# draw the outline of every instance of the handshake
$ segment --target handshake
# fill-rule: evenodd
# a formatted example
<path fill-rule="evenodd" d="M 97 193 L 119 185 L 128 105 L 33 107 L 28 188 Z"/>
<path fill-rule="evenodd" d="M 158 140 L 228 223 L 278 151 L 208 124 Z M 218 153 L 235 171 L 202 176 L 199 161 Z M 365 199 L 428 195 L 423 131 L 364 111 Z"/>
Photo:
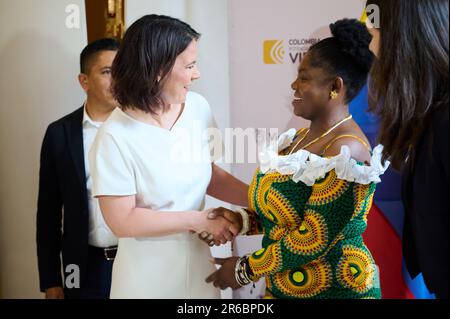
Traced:
<path fill-rule="evenodd" d="M 242 230 L 245 217 L 239 212 L 232 211 L 223 207 L 217 207 L 219 208 L 214 208 L 201 212 L 203 217 L 200 230 L 198 232 L 199 238 L 210 246 L 219 246 L 233 240 Z"/>

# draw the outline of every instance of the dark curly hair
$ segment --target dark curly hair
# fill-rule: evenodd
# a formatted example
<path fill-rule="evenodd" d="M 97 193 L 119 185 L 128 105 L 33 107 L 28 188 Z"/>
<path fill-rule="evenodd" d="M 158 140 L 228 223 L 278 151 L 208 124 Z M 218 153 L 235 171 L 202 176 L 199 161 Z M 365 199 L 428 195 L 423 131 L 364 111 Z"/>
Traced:
<path fill-rule="evenodd" d="M 177 19 L 168 16 L 151 14 L 144 16 L 132 24 L 127 30 L 119 50 L 112 65 L 112 91 L 122 109 L 131 108 L 140 109 L 147 113 L 155 114 L 160 109 L 164 107 L 160 97 L 162 83 L 174 66 L 177 56 L 183 52 L 193 40 L 197 40 L 201 35 L 186 23 Z"/>
<path fill-rule="evenodd" d="M 374 57 L 373 53 L 369 50 L 369 45 L 372 39 L 371 35 L 364 24 L 355 19 L 341 19 L 330 25 L 330 29 L 333 36 L 322 40 L 310 48 L 309 52 L 311 65 L 325 70 L 329 73 L 330 77 L 342 77 L 347 90 L 345 103 L 351 102 L 355 98 L 367 81 L 367 79 Z"/>

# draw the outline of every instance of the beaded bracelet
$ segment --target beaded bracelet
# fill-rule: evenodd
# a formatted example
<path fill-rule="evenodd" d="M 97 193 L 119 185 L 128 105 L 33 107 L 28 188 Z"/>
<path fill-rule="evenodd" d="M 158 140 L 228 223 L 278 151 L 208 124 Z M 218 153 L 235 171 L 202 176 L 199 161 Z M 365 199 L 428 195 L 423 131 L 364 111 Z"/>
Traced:
<path fill-rule="evenodd" d="M 249 216 L 246 210 L 242 208 L 240 208 L 235 211 L 235 212 L 240 214 L 242 218 L 242 228 L 238 235 L 244 235 L 249 231 L 250 227 L 250 225 Z"/>

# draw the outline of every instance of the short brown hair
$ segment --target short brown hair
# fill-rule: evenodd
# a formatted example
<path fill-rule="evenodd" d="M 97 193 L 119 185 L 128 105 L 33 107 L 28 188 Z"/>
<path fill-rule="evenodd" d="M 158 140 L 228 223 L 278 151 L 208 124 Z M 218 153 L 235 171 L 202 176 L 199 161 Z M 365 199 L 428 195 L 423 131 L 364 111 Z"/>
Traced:
<path fill-rule="evenodd" d="M 117 39 L 111 38 L 102 38 L 104 39 L 99 39 L 93 42 L 88 44 L 82 51 L 80 55 L 80 73 L 88 74 L 93 62 L 97 56 L 98 53 L 104 51 L 116 51 L 119 49 L 120 43 Z"/>
<path fill-rule="evenodd" d="M 112 67 L 112 91 L 122 109 L 133 108 L 140 109 L 147 113 L 155 114 L 163 105 L 161 99 L 161 85 L 162 81 L 171 71 L 175 63 L 177 56 L 183 52 L 193 40 L 197 40 L 201 36 L 186 23 L 171 17 L 153 14 L 144 16 L 132 24 L 127 30 Z"/>

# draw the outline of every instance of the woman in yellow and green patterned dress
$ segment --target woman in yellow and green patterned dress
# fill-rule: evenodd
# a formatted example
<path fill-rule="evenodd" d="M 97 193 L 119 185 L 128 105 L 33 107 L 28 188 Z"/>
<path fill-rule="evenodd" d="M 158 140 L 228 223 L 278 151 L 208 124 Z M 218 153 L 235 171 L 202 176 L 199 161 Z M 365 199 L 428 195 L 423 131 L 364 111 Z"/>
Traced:
<path fill-rule="evenodd" d="M 216 259 L 216 263 L 223 266 L 210 276 L 206 280 L 223 289 L 229 287 L 235 289 L 265 277 L 267 298 L 381 298 L 377 266 L 361 237 L 367 226 L 367 215 L 371 207 L 376 185 L 389 164 L 382 165 L 380 144 L 372 151 L 367 139 L 349 113 L 348 104 L 359 92 L 366 82 L 373 58 L 369 48 L 371 37 L 364 25 L 356 20 L 343 19 L 329 26 L 333 35 L 311 47 L 301 63 L 296 81 L 291 85 L 294 92 L 293 110 L 295 114 L 311 121 L 309 129 L 290 130 L 279 137 L 278 145 L 269 145 L 260 154 L 260 166 L 251 183 L 249 194 L 249 209 L 237 211 L 242 227 L 241 233 L 254 234 L 260 231 L 263 235 L 262 248 L 249 256 Z"/>

